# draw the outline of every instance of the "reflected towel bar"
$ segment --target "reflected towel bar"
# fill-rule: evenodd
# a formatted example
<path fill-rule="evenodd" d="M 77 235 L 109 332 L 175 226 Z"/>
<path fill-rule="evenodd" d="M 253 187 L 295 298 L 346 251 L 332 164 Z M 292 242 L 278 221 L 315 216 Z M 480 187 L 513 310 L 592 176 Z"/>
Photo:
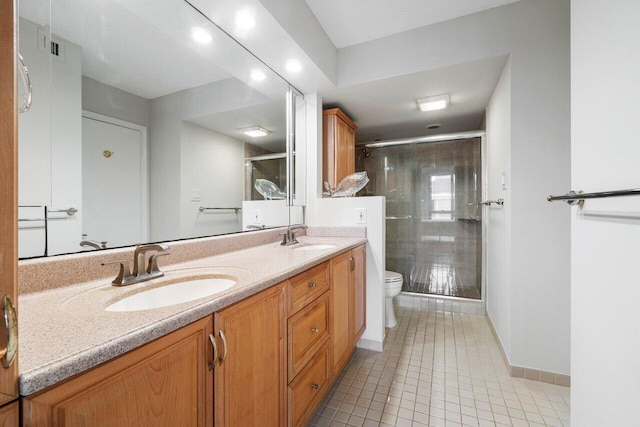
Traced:
<path fill-rule="evenodd" d="M 237 207 L 222 208 L 214 207 L 205 207 L 201 206 L 197 209 L 201 212 L 204 212 L 210 210 L 234 210 L 236 214 L 243 208 Z"/>
<path fill-rule="evenodd" d="M 576 204 L 580 206 L 584 205 L 584 200 L 589 199 L 603 198 L 636 195 L 640 195 L 640 187 L 635 189 L 632 189 L 600 192 L 584 193 L 581 189 L 577 192 L 573 191 L 573 190 L 566 194 L 561 196 L 548 195 L 547 200 L 549 202 L 562 200 L 571 205 Z"/>
<path fill-rule="evenodd" d="M 74 208 L 75 207 L 71 207 L 67 209 L 55 209 L 57 210 L 48 209 L 48 212 L 51 213 L 59 213 L 63 212 L 67 214 L 69 216 L 71 216 L 78 212 L 78 209 Z"/>
<path fill-rule="evenodd" d="M 489 206 L 493 204 L 498 204 L 496 205 L 503 206 L 504 204 L 504 199 L 500 198 L 496 200 L 488 200 L 481 202 L 479 202 L 479 204 L 487 206 Z"/>

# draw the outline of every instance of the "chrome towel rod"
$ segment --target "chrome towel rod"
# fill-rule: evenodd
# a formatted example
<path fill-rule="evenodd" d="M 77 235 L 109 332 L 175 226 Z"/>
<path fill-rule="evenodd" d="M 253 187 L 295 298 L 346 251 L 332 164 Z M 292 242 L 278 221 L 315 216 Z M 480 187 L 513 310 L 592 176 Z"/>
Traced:
<path fill-rule="evenodd" d="M 55 209 L 57 210 L 48 209 L 49 214 L 50 213 L 54 213 L 63 212 L 67 214 L 69 216 L 71 216 L 78 212 L 78 209 L 74 208 L 75 207 L 71 207 L 67 209 Z"/>
<path fill-rule="evenodd" d="M 199 209 L 200 212 L 204 212 L 210 210 L 234 210 L 236 214 L 243 208 L 237 207 L 222 208 L 216 207 L 208 207 L 200 206 Z"/>
<path fill-rule="evenodd" d="M 498 204 L 496 205 L 503 206 L 504 204 L 504 199 L 502 198 L 500 198 L 496 200 L 488 200 L 478 203 L 487 206 L 489 206 L 493 204 Z"/>
<path fill-rule="evenodd" d="M 625 196 L 640 195 L 640 187 L 635 189 L 619 190 L 588 193 L 584 193 L 581 189 L 577 192 L 573 191 L 573 190 L 566 194 L 561 196 L 548 195 L 547 200 L 549 202 L 562 200 L 571 205 L 576 204 L 580 206 L 584 205 L 584 200 L 590 199 Z"/>

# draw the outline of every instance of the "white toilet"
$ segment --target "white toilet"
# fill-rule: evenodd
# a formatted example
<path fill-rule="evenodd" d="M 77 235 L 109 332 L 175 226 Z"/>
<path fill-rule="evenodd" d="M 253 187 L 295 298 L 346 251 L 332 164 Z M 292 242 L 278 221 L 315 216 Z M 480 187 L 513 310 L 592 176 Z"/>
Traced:
<path fill-rule="evenodd" d="M 393 306 L 393 298 L 401 292 L 403 282 L 403 278 L 401 274 L 393 271 L 385 271 L 385 287 L 386 307 L 386 311 L 385 315 L 387 328 L 392 328 L 396 326 L 397 322 Z"/>

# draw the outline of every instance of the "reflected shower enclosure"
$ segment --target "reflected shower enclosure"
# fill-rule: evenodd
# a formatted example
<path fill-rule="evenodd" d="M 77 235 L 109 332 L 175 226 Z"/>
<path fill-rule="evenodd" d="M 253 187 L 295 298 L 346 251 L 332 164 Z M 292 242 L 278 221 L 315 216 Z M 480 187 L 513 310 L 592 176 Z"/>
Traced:
<path fill-rule="evenodd" d="M 372 148 L 356 147 L 357 170 L 366 170 L 371 181 L 360 194 L 386 196 L 386 270 L 400 272 L 404 277 L 403 292 L 481 299 L 482 284 L 482 209 L 479 203 L 482 199 L 481 138 L 473 138 L 460 140 L 400 145 Z"/>

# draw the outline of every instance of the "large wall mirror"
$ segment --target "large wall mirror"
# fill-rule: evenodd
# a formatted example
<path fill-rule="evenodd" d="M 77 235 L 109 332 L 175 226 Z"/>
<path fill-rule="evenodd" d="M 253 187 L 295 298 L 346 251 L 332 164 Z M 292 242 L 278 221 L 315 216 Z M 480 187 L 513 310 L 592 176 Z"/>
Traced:
<path fill-rule="evenodd" d="M 184 0 L 95 0 L 91 1 L 35 0 L 19 2 L 19 50 L 27 66 L 32 88 L 31 110 L 19 115 L 19 251 L 22 258 L 125 246 L 140 243 L 225 234 L 303 222 L 301 206 L 305 195 L 288 188 L 305 177 L 299 169 L 303 144 L 294 140 L 304 126 L 304 99 L 293 87 Z"/>

